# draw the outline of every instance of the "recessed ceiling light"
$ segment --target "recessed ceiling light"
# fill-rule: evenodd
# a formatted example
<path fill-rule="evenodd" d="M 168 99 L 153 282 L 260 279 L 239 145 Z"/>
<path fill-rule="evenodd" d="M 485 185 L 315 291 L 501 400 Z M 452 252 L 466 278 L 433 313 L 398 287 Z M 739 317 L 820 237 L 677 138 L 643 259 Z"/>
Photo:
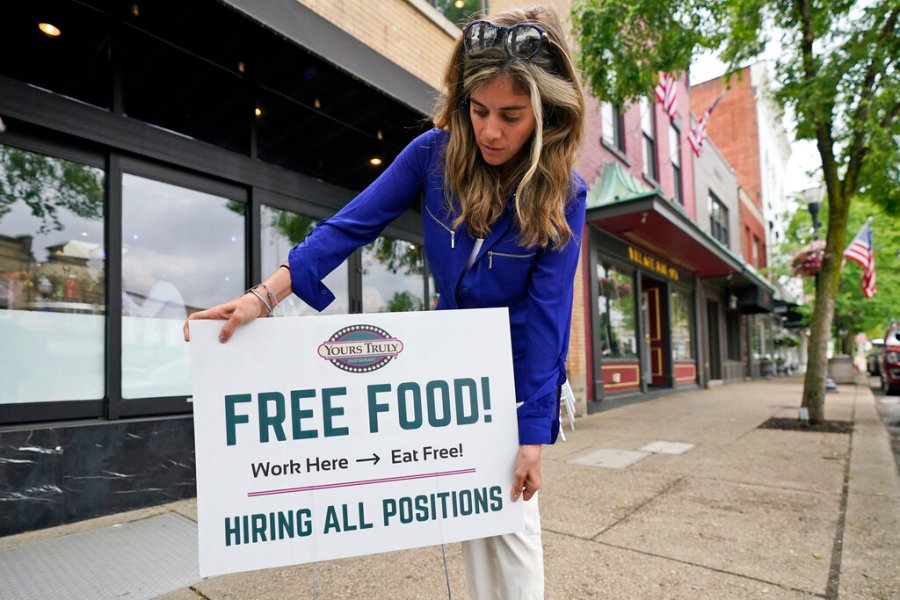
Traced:
<path fill-rule="evenodd" d="M 47 36 L 53 38 L 59 37 L 61 34 L 61 30 L 55 26 L 49 23 L 45 22 L 40 22 L 38 26 L 41 32 Z"/>
<path fill-rule="evenodd" d="M 382 164 L 382 159 L 378 157 L 374 157 L 369 160 L 370 164 L 374 166 L 378 166 Z"/>

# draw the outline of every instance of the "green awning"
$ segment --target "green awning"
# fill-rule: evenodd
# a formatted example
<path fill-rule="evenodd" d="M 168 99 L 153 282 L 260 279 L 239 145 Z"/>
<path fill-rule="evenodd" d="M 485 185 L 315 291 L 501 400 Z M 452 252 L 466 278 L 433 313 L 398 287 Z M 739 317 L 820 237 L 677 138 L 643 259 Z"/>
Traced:
<path fill-rule="evenodd" d="M 651 188 L 646 184 L 616 163 L 604 163 L 600 174 L 589 187 L 587 194 L 587 210 L 613 203 L 658 195 L 662 198 L 662 190 L 657 187 Z"/>

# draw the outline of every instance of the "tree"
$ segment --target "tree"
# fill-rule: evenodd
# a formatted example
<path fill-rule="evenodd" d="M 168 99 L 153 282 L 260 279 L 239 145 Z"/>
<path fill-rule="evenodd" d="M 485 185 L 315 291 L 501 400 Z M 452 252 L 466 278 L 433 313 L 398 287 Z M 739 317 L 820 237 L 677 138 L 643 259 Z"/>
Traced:
<path fill-rule="evenodd" d="M 103 219 L 103 177 L 99 170 L 88 166 L 6 146 L 0 144 L 0 219 L 12 211 L 15 204 L 20 201 L 26 205 L 30 214 L 41 221 L 37 233 L 44 234 L 54 231 L 62 231 L 64 227 L 58 211 L 68 211 L 84 219 L 97 220 Z"/>
<path fill-rule="evenodd" d="M 419 311 L 423 310 L 424 306 L 422 301 L 408 291 L 395 292 L 382 311 L 389 312 L 404 312 Z"/>
<path fill-rule="evenodd" d="M 858 333 L 866 333 L 870 339 L 880 338 L 890 320 L 899 316 L 897 301 L 900 292 L 900 215 L 889 212 L 874 202 L 865 194 L 860 194 L 851 205 L 848 217 L 848 238 L 860 229 L 868 217 L 872 217 L 873 240 L 875 245 L 878 293 L 872 298 L 866 298 L 861 291 L 862 268 L 854 262 L 846 260 L 841 271 L 832 329 L 836 332 L 843 330 L 847 332 L 839 341 L 849 351 L 849 338 Z M 784 257 L 790 257 L 811 241 L 810 217 L 805 206 L 800 206 L 792 213 L 784 217 L 788 221 L 785 241 L 781 248 Z M 787 261 L 771 263 L 770 274 L 784 279 L 789 275 L 789 268 Z M 806 277 L 803 281 L 806 295 L 814 294 L 814 278 Z"/>
<path fill-rule="evenodd" d="M 813 423 L 824 422 L 826 350 L 838 289 L 842 250 L 846 247 L 850 201 L 861 191 L 891 210 L 900 208 L 900 35 L 897 30 L 900 5 L 894 0 L 677 0 L 579 0 L 573 8 L 573 23 L 581 46 L 580 61 L 593 94 L 604 101 L 628 102 L 652 92 L 659 72 L 686 72 L 695 53 L 713 50 L 733 70 L 745 61 L 760 57 L 769 40 L 768 31 L 778 31 L 783 55 L 775 61 L 776 99 L 796 116 L 798 139 L 814 139 L 821 159 L 821 176 L 827 191 L 828 216 L 825 258 L 816 291 L 816 300 L 811 321 L 810 350 L 802 401 Z"/>
<path fill-rule="evenodd" d="M 888 322 L 899 315 L 897 300 L 900 296 L 900 258 L 897 253 L 900 243 L 900 214 L 887 212 L 864 195 L 860 195 L 851 206 L 848 218 L 848 238 L 858 231 L 868 217 L 872 217 L 872 229 L 876 255 L 877 293 L 873 298 L 866 298 L 861 291 L 862 268 L 853 261 L 847 261 L 841 271 L 834 318 L 835 330 L 847 330 L 847 338 L 841 341 L 850 353 L 849 337 L 863 331 L 870 339 L 883 337 Z"/>
<path fill-rule="evenodd" d="M 436 8 L 448 18 L 452 22 L 457 25 L 465 23 L 482 10 L 482 0 L 437 0 L 434 4 Z"/>

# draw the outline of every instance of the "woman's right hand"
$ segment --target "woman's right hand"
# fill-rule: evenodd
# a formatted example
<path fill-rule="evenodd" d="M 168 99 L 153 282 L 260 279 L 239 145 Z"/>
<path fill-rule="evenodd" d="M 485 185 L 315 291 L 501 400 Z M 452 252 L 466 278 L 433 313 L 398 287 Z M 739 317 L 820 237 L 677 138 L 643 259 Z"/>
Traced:
<path fill-rule="evenodd" d="M 202 319 L 227 320 L 219 335 L 219 342 L 224 343 L 229 340 L 238 326 L 249 323 L 266 312 L 260 300 L 254 294 L 246 293 L 225 303 L 191 314 L 185 322 L 183 328 L 184 340 L 190 342 L 189 321 Z"/>

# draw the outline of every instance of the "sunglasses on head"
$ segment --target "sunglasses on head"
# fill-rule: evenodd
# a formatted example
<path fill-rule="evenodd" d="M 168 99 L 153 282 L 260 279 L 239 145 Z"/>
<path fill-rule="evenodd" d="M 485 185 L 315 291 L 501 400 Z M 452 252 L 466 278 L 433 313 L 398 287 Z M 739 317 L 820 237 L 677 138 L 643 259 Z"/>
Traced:
<path fill-rule="evenodd" d="M 470 22 L 463 30 L 464 47 L 467 55 L 473 57 L 502 42 L 503 46 L 511 57 L 519 59 L 530 59 L 539 51 L 542 41 L 548 36 L 543 29 L 533 24 L 519 24 L 509 27 L 498 26 L 483 20 Z"/>

